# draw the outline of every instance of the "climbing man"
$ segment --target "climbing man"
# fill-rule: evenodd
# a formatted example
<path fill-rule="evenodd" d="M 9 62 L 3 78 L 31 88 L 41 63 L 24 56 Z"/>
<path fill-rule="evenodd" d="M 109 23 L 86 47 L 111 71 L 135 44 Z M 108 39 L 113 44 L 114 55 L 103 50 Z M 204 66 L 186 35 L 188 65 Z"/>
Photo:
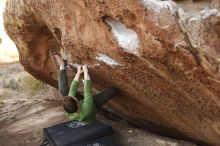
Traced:
<path fill-rule="evenodd" d="M 67 64 L 65 60 L 63 59 L 58 55 L 54 55 L 60 67 L 58 78 L 58 82 L 59 92 L 64 96 L 63 103 L 63 107 L 65 111 L 65 114 L 70 118 L 68 119 L 73 120 L 86 123 L 86 124 L 91 122 L 95 120 L 96 115 L 96 111 L 116 94 L 117 89 L 113 87 L 106 90 L 94 96 L 92 96 L 92 85 L 88 71 L 88 69 L 86 65 L 78 67 L 76 75 L 71 84 L 70 88 L 69 89 L 66 68 Z M 79 83 L 79 79 L 82 73 L 84 74 L 84 98 L 78 93 L 77 92 L 78 85 Z"/>

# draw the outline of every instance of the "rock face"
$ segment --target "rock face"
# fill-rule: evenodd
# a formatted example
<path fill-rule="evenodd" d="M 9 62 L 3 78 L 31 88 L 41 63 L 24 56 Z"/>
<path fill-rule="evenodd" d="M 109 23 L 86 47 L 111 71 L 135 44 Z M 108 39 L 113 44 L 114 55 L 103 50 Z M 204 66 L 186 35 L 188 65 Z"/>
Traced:
<path fill-rule="evenodd" d="M 120 95 L 112 100 L 107 105 L 111 110 L 127 117 L 139 125 L 162 134 L 193 141 L 199 143 L 216 145 L 220 145 L 220 60 L 220 13 L 216 3 L 200 11 L 187 11 L 181 8 L 174 2 L 170 1 L 148 0 L 58 0 L 8 0 L 6 9 L 4 14 L 5 26 L 7 33 L 15 43 L 19 51 L 20 57 L 20 61 L 26 70 L 38 78 L 54 86 L 57 86 L 57 68 L 53 63 L 50 54 L 63 49 L 67 54 L 69 62 L 71 62 L 75 65 L 80 64 L 88 64 L 94 85 L 97 90 L 101 90 L 107 86 L 114 85 L 120 89 Z"/>

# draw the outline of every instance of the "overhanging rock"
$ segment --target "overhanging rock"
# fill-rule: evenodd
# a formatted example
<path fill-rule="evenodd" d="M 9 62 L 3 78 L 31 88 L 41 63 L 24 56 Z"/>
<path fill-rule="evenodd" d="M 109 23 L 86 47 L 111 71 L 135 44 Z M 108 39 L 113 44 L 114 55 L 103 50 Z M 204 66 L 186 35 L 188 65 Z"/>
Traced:
<path fill-rule="evenodd" d="M 220 12 L 215 6 L 211 6 L 199 12 L 188 12 L 178 7 L 176 3 L 170 1 L 148 0 L 81 0 L 74 1 L 64 0 L 8 0 L 6 9 L 4 14 L 5 26 L 7 33 L 15 43 L 19 51 L 20 61 L 26 70 L 38 78 L 54 86 L 57 86 L 57 68 L 52 62 L 50 53 L 58 51 L 62 48 L 66 51 L 69 61 L 75 64 L 89 64 L 90 70 L 95 89 L 102 90 L 105 86 L 114 85 L 120 89 L 121 95 L 106 105 L 115 112 L 125 115 L 136 122 L 141 126 L 145 126 L 155 131 L 174 137 L 215 145 L 220 145 L 220 91 L 219 62 L 220 53 L 219 49 L 220 45 Z"/>

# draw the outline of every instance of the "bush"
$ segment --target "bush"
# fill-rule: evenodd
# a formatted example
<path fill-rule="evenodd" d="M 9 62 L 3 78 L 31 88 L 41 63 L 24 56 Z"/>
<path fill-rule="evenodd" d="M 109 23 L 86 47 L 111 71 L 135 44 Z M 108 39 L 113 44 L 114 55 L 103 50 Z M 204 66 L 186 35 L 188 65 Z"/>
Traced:
<path fill-rule="evenodd" d="M 3 79 L 2 82 L 2 87 L 4 88 L 8 88 L 19 91 L 20 90 L 20 86 L 18 81 L 14 79 L 6 80 L 8 79 Z"/>

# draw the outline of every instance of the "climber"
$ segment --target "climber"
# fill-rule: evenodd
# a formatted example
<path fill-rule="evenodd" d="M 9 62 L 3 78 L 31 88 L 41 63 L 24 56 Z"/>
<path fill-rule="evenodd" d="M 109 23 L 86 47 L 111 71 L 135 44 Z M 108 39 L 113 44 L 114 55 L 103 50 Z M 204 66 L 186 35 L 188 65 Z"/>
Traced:
<path fill-rule="evenodd" d="M 114 96 L 116 94 L 117 90 L 116 88 L 112 87 L 94 96 L 92 96 L 92 86 L 89 74 L 88 73 L 88 69 L 86 65 L 78 67 L 76 75 L 71 84 L 70 88 L 69 89 L 68 82 L 66 71 L 67 62 L 58 55 L 54 55 L 57 61 L 60 66 L 58 81 L 58 85 L 60 93 L 64 96 L 63 103 L 63 107 L 65 111 L 65 114 L 68 116 L 70 120 L 81 121 L 79 122 L 89 123 L 95 120 L 96 114 L 96 110 L 98 109 Z M 78 93 L 77 95 L 77 89 L 79 82 L 79 78 L 82 73 L 84 73 L 84 99 L 81 97 L 83 96 Z"/>

